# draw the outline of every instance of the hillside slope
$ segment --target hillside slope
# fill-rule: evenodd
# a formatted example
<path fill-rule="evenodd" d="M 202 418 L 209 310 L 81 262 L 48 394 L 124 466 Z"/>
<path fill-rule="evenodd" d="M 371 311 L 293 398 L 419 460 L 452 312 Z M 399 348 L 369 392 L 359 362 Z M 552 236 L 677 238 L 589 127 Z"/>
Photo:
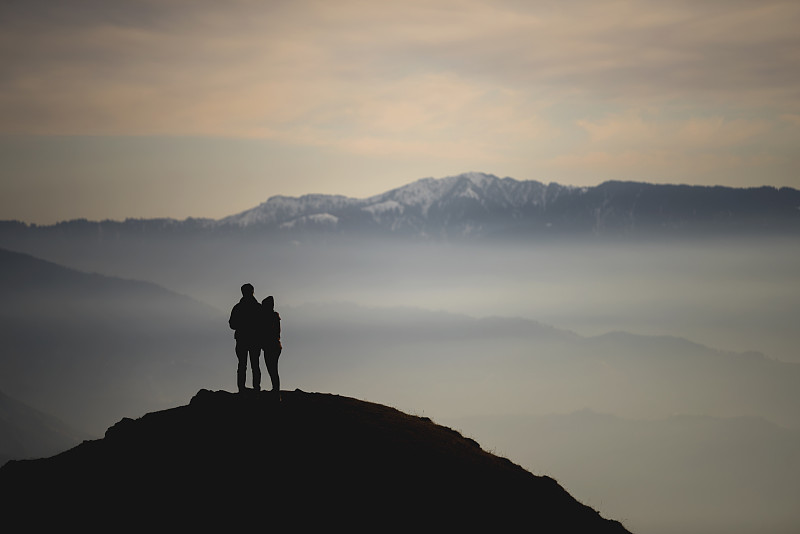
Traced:
<path fill-rule="evenodd" d="M 84 526 L 134 523 L 201 527 L 219 521 L 240 527 L 344 528 L 360 530 L 389 531 L 411 528 L 425 530 L 486 527 L 545 532 L 627 533 L 619 523 L 603 519 L 596 511 L 579 503 L 551 478 L 532 475 L 514 463 L 483 451 L 478 444 L 452 430 L 384 406 L 330 394 L 284 392 L 280 403 L 268 393 L 239 395 L 201 390 L 187 406 L 151 413 L 137 420 L 124 419 L 109 429 L 102 440 L 90 441 L 49 459 L 10 462 L 0 470 L 0 497 L 12 515 L 24 514 L 32 527 L 78 523 Z M 47 514 L 36 513 L 40 503 L 46 503 Z"/>
<path fill-rule="evenodd" d="M 28 406 L 21 402 L 6 395 L 0 390 L 0 465 L 11 459 L 45 457 L 68 449 L 79 443 L 86 435 L 54 417 Z"/>
<path fill-rule="evenodd" d="M 0 294 L 4 299 L 0 311 L 0 391 L 24 403 L 39 408 L 75 427 L 96 436 L 124 414 L 140 414 L 174 405 L 227 370 L 223 356 L 232 354 L 232 335 L 223 314 L 190 298 L 150 283 L 82 272 L 26 255 L 0 249 Z"/>

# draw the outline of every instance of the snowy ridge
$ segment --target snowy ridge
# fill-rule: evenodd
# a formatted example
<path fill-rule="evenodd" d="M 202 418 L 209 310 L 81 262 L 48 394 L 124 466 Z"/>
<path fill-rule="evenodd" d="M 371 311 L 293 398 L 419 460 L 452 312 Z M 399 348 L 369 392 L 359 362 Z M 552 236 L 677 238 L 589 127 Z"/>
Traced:
<path fill-rule="evenodd" d="M 788 221 L 795 232 L 800 228 L 800 216 L 796 207 L 800 201 L 800 192 L 786 188 L 779 190 L 773 188 L 739 189 L 715 187 L 664 185 L 630 182 L 606 182 L 594 187 L 576 187 L 530 180 L 521 181 L 476 171 L 443 178 L 425 178 L 371 197 L 360 199 L 336 195 L 274 196 L 254 208 L 216 221 L 215 227 L 255 228 L 259 231 L 291 232 L 301 230 L 322 230 L 326 232 L 406 235 L 427 238 L 486 236 L 554 235 L 567 233 L 600 234 L 681 230 L 686 232 L 695 227 L 743 228 L 760 216 L 760 228 L 782 226 Z"/>
<path fill-rule="evenodd" d="M 333 195 L 307 195 L 299 197 L 276 196 L 254 208 L 218 221 L 218 226 L 226 226 L 275 228 L 281 231 L 315 228 L 349 230 L 386 231 L 397 234 L 415 234 L 423 236 L 470 235 L 485 233 L 491 225 L 489 220 L 475 221 L 491 214 L 495 217 L 503 213 L 513 221 L 523 218 L 520 211 L 547 205 L 547 196 L 563 189 L 557 184 L 546 185 L 535 181 L 519 181 L 478 172 L 470 172 L 440 179 L 425 178 L 375 196 L 359 199 Z"/>
<path fill-rule="evenodd" d="M 324 213 L 320 214 L 315 214 L 299 217 L 279 224 L 281 229 L 292 229 L 297 227 L 315 225 L 322 227 L 335 227 L 338 222 L 338 217 L 335 216 L 328 213 Z"/>
<path fill-rule="evenodd" d="M 310 215 L 324 213 L 348 207 L 358 203 L 358 200 L 338 195 L 326 195 L 312 194 L 299 197 L 274 196 L 258 206 L 249 210 L 219 220 L 217 225 L 235 225 L 243 227 L 254 225 L 269 225 L 276 224 L 281 225 L 294 219 Z"/>
<path fill-rule="evenodd" d="M 350 198 L 338 195 L 326 195 L 314 194 L 297 197 L 275 196 L 254 208 L 219 220 L 218 225 L 235 225 L 243 227 L 255 225 L 277 225 L 287 228 L 293 225 L 286 225 L 294 219 L 356 207 L 376 216 L 383 215 L 389 212 L 403 213 L 407 207 L 419 208 L 424 215 L 432 205 L 439 201 L 465 180 L 474 185 L 481 190 L 500 179 L 492 175 L 474 172 L 440 179 L 424 178 L 407 185 L 376 196 L 363 199 Z M 461 196 L 479 199 L 481 194 L 469 189 L 460 193 Z"/>
<path fill-rule="evenodd" d="M 366 201 L 378 203 L 390 199 L 404 206 L 411 207 L 418 207 L 424 215 L 431 207 L 452 194 L 458 197 L 471 198 L 479 201 L 487 194 L 492 194 L 487 190 L 493 186 L 497 186 L 502 190 L 501 194 L 510 202 L 510 191 L 505 191 L 508 185 L 526 183 L 532 183 L 542 185 L 537 182 L 519 182 L 509 178 L 503 179 L 511 182 L 504 185 L 497 185 L 504 183 L 497 177 L 490 174 L 472 172 L 440 179 L 430 178 L 424 178 L 407 185 L 368 199 Z"/>

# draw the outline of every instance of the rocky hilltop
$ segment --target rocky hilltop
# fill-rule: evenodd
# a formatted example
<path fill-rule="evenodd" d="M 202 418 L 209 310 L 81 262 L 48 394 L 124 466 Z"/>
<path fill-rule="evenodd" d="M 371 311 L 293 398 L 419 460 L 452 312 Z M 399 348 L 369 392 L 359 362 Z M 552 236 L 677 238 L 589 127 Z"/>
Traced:
<path fill-rule="evenodd" d="M 268 392 L 238 394 L 201 390 L 188 405 L 148 414 L 137 420 L 124 419 L 107 430 L 105 438 L 88 442 L 48 459 L 9 462 L 0 471 L 0 492 L 8 525 L 21 518 L 28 529 L 73 525 L 102 528 L 144 526 L 161 530 L 175 527 L 184 530 L 227 524 L 229 529 L 293 528 L 302 531 L 339 528 L 360 531 L 423 531 L 488 528 L 499 531 L 626 533 L 622 524 L 602 518 L 596 511 L 576 501 L 552 478 L 534 475 L 508 460 L 483 451 L 477 443 L 426 418 L 409 415 L 388 407 L 331 394 L 284 392 L 280 402 Z"/>

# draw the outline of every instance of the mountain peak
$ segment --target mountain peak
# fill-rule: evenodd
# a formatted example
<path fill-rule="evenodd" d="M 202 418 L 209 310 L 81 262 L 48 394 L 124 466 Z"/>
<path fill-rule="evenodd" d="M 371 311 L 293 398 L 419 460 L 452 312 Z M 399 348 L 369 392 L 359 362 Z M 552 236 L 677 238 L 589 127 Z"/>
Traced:
<path fill-rule="evenodd" d="M 380 202 L 390 198 L 407 206 L 420 205 L 427 208 L 434 202 L 451 193 L 456 189 L 472 186 L 482 190 L 489 185 L 501 180 L 494 175 L 478 172 L 470 172 L 442 178 L 423 178 L 411 183 L 370 198 L 366 201 Z"/>
<path fill-rule="evenodd" d="M 302 529 L 344 527 L 353 530 L 392 530 L 402 526 L 432 528 L 475 528 L 476 524 L 502 529 L 528 524 L 533 530 L 579 532 L 627 533 L 619 523 L 601 518 L 597 512 L 577 502 L 551 478 L 533 475 L 512 462 L 483 451 L 477 443 L 426 418 L 412 416 L 388 407 L 337 395 L 286 391 L 280 403 L 269 392 L 237 394 L 201 390 L 188 405 L 148 414 L 138 420 L 124 419 L 109 429 L 103 439 L 87 442 L 49 459 L 11 462 L 0 469 L 0 496 L 10 513 L 25 515 L 27 525 L 58 523 L 77 511 L 115 521 L 130 516 L 143 522 L 176 523 L 186 527 L 207 525 L 208 518 L 226 520 L 237 526 L 294 526 Z M 47 503 L 48 514 L 31 514 L 40 503 Z"/>

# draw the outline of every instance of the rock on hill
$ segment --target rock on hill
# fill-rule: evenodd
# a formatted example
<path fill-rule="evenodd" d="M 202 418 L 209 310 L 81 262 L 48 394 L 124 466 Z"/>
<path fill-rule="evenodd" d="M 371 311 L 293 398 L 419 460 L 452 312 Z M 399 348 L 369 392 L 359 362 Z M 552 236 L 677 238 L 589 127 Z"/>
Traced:
<path fill-rule="evenodd" d="M 536 476 L 507 460 L 483 451 L 477 443 L 423 417 L 410 416 L 389 407 L 329 394 L 285 392 L 280 403 L 268 392 L 239 394 L 202 390 L 185 406 L 148 414 L 138 420 L 124 419 L 108 429 L 103 439 L 85 442 L 66 452 L 47 459 L 8 462 L 0 471 L 0 495 L 6 523 L 21 517 L 28 528 L 74 525 L 102 528 L 145 526 L 162 530 L 174 526 L 183 529 L 225 524 L 230 528 L 290 528 L 299 530 L 345 528 L 349 531 L 384 531 L 407 530 L 424 531 L 486 528 L 552 532 L 626 533 L 620 523 L 602 518 L 597 512 L 578 502 L 551 478 Z"/>

